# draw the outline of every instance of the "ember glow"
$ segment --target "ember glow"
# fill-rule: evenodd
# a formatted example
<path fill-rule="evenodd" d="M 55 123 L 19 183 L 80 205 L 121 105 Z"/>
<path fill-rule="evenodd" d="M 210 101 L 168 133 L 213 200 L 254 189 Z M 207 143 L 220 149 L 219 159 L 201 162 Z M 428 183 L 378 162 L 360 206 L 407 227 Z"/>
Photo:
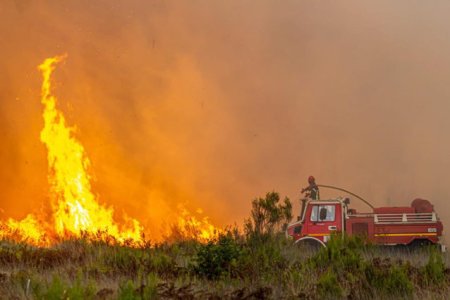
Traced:
<path fill-rule="evenodd" d="M 67 126 L 63 113 L 57 109 L 57 98 L 52 93 L 51 78 L 56 65 L 65 59 L 65 56 L 58 56 L 45 60 L 39 67 L 43 77 L 41 101 L 44 106 L 43 118 L 44 124 L 40 138 L 47 148 L 51 207 L 51 218 L 47 220 L 38 214 L 30 214 L 21 221 L 10 219 L 6 222 L 0 224 L 0 237 L 23 241 L 40 246 L 48 246 L 59 240 L 71 238 L 87 237 L 96 240 L 111 240 L 117 243 L 138 246 L 145 242 L 143 226 L 135 219 L 123 214 L 120 222 L 114 219 L 114 209 L 99 203 L 91 188 L 91 179 L 89 173 L 90 161 L 86 154 L 83 146 L 74 136 L 76 128 Z M 182 209 L 175 227 L 182 238 L 196 239 L 205 242 L 216 237 L 219 231 L 209 221 L 206 217 L 199 221 L 186 210 Z"/>

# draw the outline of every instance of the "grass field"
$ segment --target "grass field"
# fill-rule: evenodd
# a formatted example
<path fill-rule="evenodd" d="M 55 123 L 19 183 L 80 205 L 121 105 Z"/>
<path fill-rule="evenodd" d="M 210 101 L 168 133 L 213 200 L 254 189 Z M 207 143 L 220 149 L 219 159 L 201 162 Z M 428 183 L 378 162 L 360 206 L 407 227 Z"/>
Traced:
<path fill-rule="evenodd" d="M 184 236 L 174 227 L 173 234 L 165 238 L 166 242 L 157 244 L 145 242 L 138 248 L 120 245 L 113 239 L 103 239 L 99 241 L 94 236 L 61 241 L 48 248 L 38 247 L 9 240 L 0 240 L 0 294 L 3 299 L 231 299 L 448 299 L 450 281 L 449 256 L 438 251 L 436 247 L 418 248 L 398 248 L 373 246 L 360 237 L 332 236 L 326 247 L 316 250 L 300 247 L 284 235 L 284 229 L 292 217 L 292 205 L 286 197 L 282 203 L 277 193 L 271 192 L 264 198 L 253 199 L 250 217 L 245 221 L 243 231 L 233 228 L 224 231 L 208 243 L 202 243 Z"/>
<path fill-rule="evenodd" d="M 298 247 L 280 234 L 246 236 L 230 230 L 214 242 L 203 244 L 193 241 L 180 241 L 169 244 L 148 245 L 139 249 L 98 242 L 93 243 L 82 239 L 65 241 L 51 248 L 39 248 L 19 243 L 4 241 L 0 242 L 0 293 L 2 299 L 155 299 L 159 298 L 182 299 L 200 298 L 205 299 L 290 299 L 294 298 L 311 299 L 399 299 L 446 299 L 449 295 L 450 272 L 448 268 L 449 258 L 432 248 L 420 249 L 401 249 L 379 248 L 366 245 L 358 238 L 334 238 L 328 247 L 316 253 Z"/>

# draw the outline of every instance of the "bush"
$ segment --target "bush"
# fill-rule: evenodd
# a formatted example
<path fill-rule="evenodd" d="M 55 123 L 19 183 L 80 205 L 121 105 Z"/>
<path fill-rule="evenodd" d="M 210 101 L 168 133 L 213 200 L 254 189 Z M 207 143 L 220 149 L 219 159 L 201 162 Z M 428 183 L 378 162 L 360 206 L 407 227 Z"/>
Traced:
<path fill-rule="evenodd" d="M 65 295 L 65 287 L 63 283 L 59 277 L 55 276 L 47 288 L 47 290 L 43 293 L 42 298 L 43 299 L 60 299 L 64 297 Z"/>
<path fill-rule="evenodd" d="M 258 277 L 263 274 L 269 273 L 272 274 L 276 274 L 278 270 L 281 272 L 287 267 L 289 263 L 288 258 L 284 257 L 282 251 L 288 247 L 291 242 L 287 240 L 285 236 L 280 234 L 281 235 L 275 235 L 267 236 L 263 239 L 254 239 L 250 238 L 244 246 L 244 251 L 243 251 L 239 261 L 239 268 L 241 272 L 245 273 L 245 276 Z"/>
<path fill-rule="evenodd" d="M 330 270 L 329 270 L 320 277 L 317 284 L 317 289 L 321 299 L 337 299 L 342 297 L 343 295 L 343 290 L 340 285 L 337 277 L 335 273 Z"/>
<path fill-rule="evenodd" d="M 147 277 L 147 284 L 145 288 L 143 293 L 144 295 L 143 299 L 157 299 L 158 297 L 157 290 L 159 279 L 157 275 L 153 273 L 150 273 Z"/>
<path fill-rule="evenodd" d="M 88 299 L 93 299 L 95 294 L 96 288 L 95 284 L 91 283 L 85 284 L 82 282 L 80 276 L 71 287 L 66 287 L 67 293 L 66 292 L 67 298 L 68 299 L 77 299 L 81 300 Z"/>
<path fill-rule="evenodd" d="M 170 275 L 177 276 L 178 271 L 177 270 L 176 264 L 173 258 L 163 252 L 159 251 L 154 251 L 154 254 L 150 257 L 149 262 L 148 261 L 150 271 L 156 272 L 157 274 L 166 275 Z"/>
<path fill-rule="evenodd" d="M 401 297 L 410 296 L 413 290 L 413 285 L 408 276 L 409 265 L 392 265 L 389 259 L 384 265 L 378 258 L 371 262 L 366 261 L 362 256 L 363 249 L 366 249 L 366 243 L 360 237 L 335 235 L 330 240 L 325 248 L 321 248 L 319 252 L 311 258 L 308 262 L 310 268 L 324 271 L 318 282 L 318 290 L 324 298 L 343 297 L 344 291 L 338 282 L 348 287 L 348 292 L 352 295 L 358 298 L 365 294 L 370 294 L 371 291 L 377 291 L 380 295 Z"/>
<path fill-rule="evenodd" d="M 398 266 L 392 266 L 388 274 L 384 279 L 383 289 L 389 294 L 394 295 L 410 295 L 413 290 L 413 285 L 408 276 L 406 271 L 404 267 Z"/>
<path fill-rule="evenodd" d="M 108 251 L 103 257 L 103 264 L 109 268 L 114 270 L 118 273 L 125 274 L 136 274 L 141 266 L 141 256 L 143 251 L 138 249 L 134 249 L 120 246 L 112 246 L 112 251 Z"/>
<path fill-rule="evenodd" d="M 136 290 L 132 281 L 130 280 L 129 280 L 124 283 L 123 283 L 119 286 L 119 290 L 118 299 L 121 300 L 131 300 L 140 299 L 139 295 L 137 295 Z"/>
<path fill-rule="evenodd" d="M 33 289 L 36 299 L 53 299 L 57 300 L 62 299 L 76 299 L 74 300 L 93 299 L 95 295 L 96 286 L 91 283 L 87 284 L 82 284 L 80 277 L 75 281 L 73 285 L 68 284 L 63 281 L 60 277 L 55 275 L 52 279 L 52 281 L 44 287 L 40 284 L 34 284 Z"/>
<path fill-rule="evenodd" d="M 120 284 L 118 294 L 118 299 L 122 300 L 126 300 L 157 299 L 158 295 L 157 290 L 159 279 L 157 275 L 153 273 L 151 273 L 146 276 L 145 285 L 143 281 L 140 285 L 136 285 L 132 280 L 128 280 Z"/>
<path fill-rule="evenodd" d="M 242 250 L 240 246 L 230 234 L 220 236 L 217 242 L 210 241 L 209 243 L 200 246 L 195 259 L 194 271 L 199 275 L 208 279 L 216 279 L 225 276 L 230 276 L 236 268 L 238 260 L 241 254 Z"/>
<path fill-rule="evenodd" d="M 439 285 L 444 283 L 445 281 L 445 265 L 442 256 L 437 250 L 433 249 L 432 250 L 430 254 L 429 259 L 423 270 L 424 275 L 427 284 L 437 284 Z"/>
<path fill-rule="evenodd" d="M 322 247 L 316 255 L 312 257 L 310 261 L 315 267 L 324 268 L 332 268 L 337 274 L 348 272 L 352 273 L 361 271 L 364 267 L 364 261 L 361 255 L 366 243 L 359 237 L 342 235 L 339 233 L 335 235 L 332 235 L 326 246 L 328 247 Z"/>
<path fill-rule="evenodd" d="M 284 200 L 284 204 L 279 204 L 280 198 L 278 193 L 274 192 L 267 193 L 265 198 L 257 198 L 252 201 L 252 205 L 251 218 L 245 221 L 245 230 L 248 236 L 254 236 L 258 237 L 262 235 L 270 235 L 279 230 L 284 230 L 286 226 L 292 218 L 292 204 L 287 196 Z"/>
<path fill-rule="evenodd" d="M 378 266 L 373 264 L 371 265 L 367 265 L 366 270 L 366 277 L 370 285 L 374 290 L 378 291 L 378 293 L 391 296 L 402 297 L 411 296 L 413 289 L 413 284 L 409 278 L 407 273 L 407 269 L 405 266 L 397 265 L 386 265 Z"/>

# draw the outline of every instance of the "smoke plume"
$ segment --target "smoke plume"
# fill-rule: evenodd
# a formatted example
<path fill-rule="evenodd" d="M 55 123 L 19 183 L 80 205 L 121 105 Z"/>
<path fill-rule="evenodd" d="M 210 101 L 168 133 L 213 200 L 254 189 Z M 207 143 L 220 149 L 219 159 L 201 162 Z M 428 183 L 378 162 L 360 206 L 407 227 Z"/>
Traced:
<path fill-rule="evenodd" d="M 43 124 L 39 100 L 40 77 L 36 67 L 45 57 L 67 53 L 67 62 L 55 73 L 56 93 L 69 124 L 77 126 L 77 136 L 84 145 L 92 163 L 95 190 L 101 201 L 140 220 L 152 235 L 158 236 L 162 226 L 174 216 L 181 202 L 193 209 L 201 208 L 217 224 L 239 223 L 248 215 L 251 199 L 273 189 L 296 200 L 309 175 L 315 175 L 319 183 L 341 186 L 365 197 L 375 205 L 408 205 L 416 196 L 431 200 L 447 228 L 449 219 L 450 141 L 447 137 L 450 106 L 450 26 L 448 1 L 348 1 L 344 3 L 308 1 L 221 1 L 67 0 L 3 0 L 0 5 L 0 164 L 0 218 L 21 218 L 33 210 L 44 210 L 48 199 L 46 152 L 38 137 Z M 336 196 L 334 192 L 324 190 L 321 197 Z"/>

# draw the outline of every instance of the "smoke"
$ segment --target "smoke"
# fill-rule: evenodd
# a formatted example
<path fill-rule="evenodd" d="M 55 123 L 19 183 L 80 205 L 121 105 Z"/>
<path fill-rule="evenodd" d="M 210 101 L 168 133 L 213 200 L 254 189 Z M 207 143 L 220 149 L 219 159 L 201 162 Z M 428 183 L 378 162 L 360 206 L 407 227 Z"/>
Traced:
<path fill-rule="evenodd" d="M 2 37 L 0 67 L 0 164 L 0 217 L 22 217 L 33 208 L 45 207 L 48 198 L 46 152 L 39 140 L 42 108 L 39 99 L 40 76 L 35 67 L 46 57 L 67 52 L 68 60 L 56 73 L 56 92 L 69 123 L 77 126 L 77 136 L 84 145 L 91 160 L 95 189 L 101 201 L 140 220 L 152 234 L 158 235 L 162 225 L 173 217 L 180 202 L 193 209 L 201 208 L 218 224 L 240 223 L 248 215 L 251 199 L 273 189 L 296 200 L 309 174 L 315 175 L 318 183 L 338 185 L 363 196 L 376 205 L 408 205 L 416 196 L 431 200 L 447 227 L 450 216 L 447 201 L 450 164 L 450 141 L 447 137 L 450 85 L 450 49 L 448 11 L 450 4 L 446 1 L 353 1 L 342 3 L 307 1 L 158 1 L 81 0 L 75 1 L 40 0 L 32 1 L 4 0 L 0 5 L 0 33 Z M 335 196 L 334 192 L 323 190 L 322 197 Z"/>

